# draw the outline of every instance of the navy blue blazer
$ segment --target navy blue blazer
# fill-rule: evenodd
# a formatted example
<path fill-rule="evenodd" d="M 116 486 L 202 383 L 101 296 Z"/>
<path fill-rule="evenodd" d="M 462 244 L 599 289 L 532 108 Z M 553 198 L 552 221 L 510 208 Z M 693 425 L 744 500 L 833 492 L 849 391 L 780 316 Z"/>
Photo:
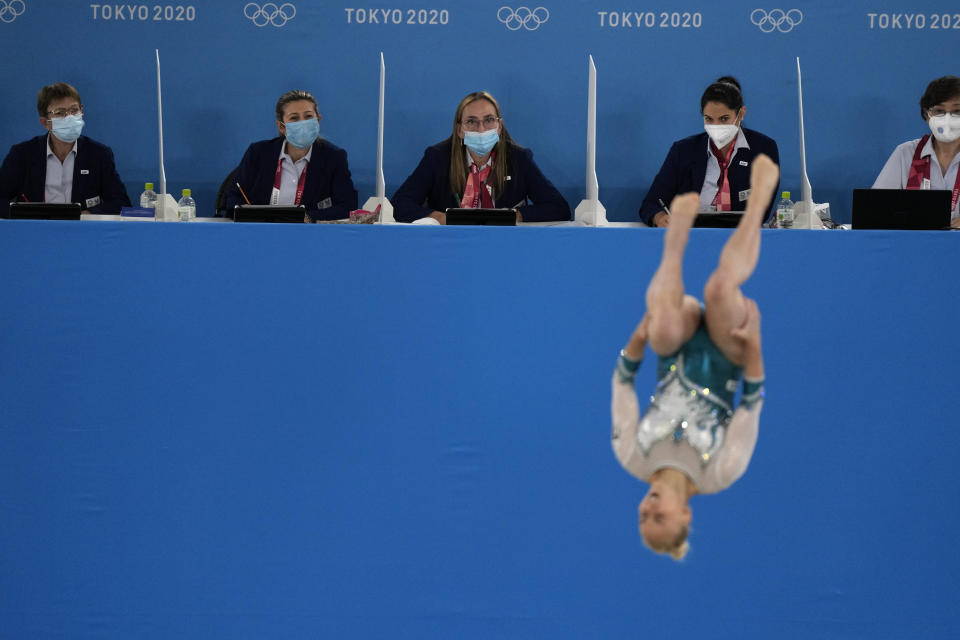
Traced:
<path fill-rule="evenodd" d="M 640 208 L 639 215 L 644 223 L 651 225 L 654 215 L 664 209 L 658 199 L 669 205 L 676 195 L 688 192 L 700 193 L 704 183 L 707 164 L 707 133 L 703 132 L 680 140 L 673 143 Z M 778 148 L 774 140 L 760 133 L 744 127 L 742 131 L 750 148 L 738 150 L 728 171 L 732 210 L 743 211 L 747 201 L 740 201 L 738 194 L 750 188 L 750 163 L 755 156 L 762 153 L 768 156 L 779 166 Z M 775 207 L 780 181 L 764 221 L 768 220 Z"/>
<path fill-rule="evenodd" d="M 70 202 L 80 203 L 84 210 L 99 214 L 119 214 L 121 207 L 131 204 L 124 186 L 115 168 L 113 153 L 110 148 L 85 136 L 80 136 L 77 142 L 71 197 Z M 12 146 L 0 169 L 0 216 L 8 215 L 10 201 L 23 201 L 23 195 L 30 202 L 44 202 L 48 144 L 46 134 Z M 92 205 L 88 203 L 98 198 L 100 202 Z"/>
<path fill-rule="evenodd" d="M 349 212 L 357 209 L 357 193 L 352 182 L 346 151 L 319 137 L 312 145 L 311 159 L 306 169 L 307 173 L 302 200 L 308 215 L 315 220 L 335 220 L 349 217 Z M 237 172 L 236 180 L 241 186 L 252 204 L 261 205 L 269 204 L 273 189 L 278 161 L 285 140 L 282 136 L 269 140 L 259 141 L 250 145 L 244 155 Z M 235 184 L 231 184 L 226 196 L 226 205 L 228 216 L 232 216 L 233 206 L 247 203 Z"/>
<path fill-rule="evenodd" d="M 428 216 L 433 212 L 460 207 L 461 203 L 450 187 L 449 170 L 451 141 L 447 139 L 426 149 L 421 162 L 395 193 L 391 201 L 396 221 L 409 222 Z M 533 153 L 528 149 L 512 144 L 509 148 L 508 166 L 510 179 L 504 183 L 504 193 L 494 195 L 497 207 L 512 207 L 518 203 L 523 203 L 518 208 L 525 222 L 570 220 L 570 209 L 568 203 L 554 186 L 542 173 L 533 160 Z"/>

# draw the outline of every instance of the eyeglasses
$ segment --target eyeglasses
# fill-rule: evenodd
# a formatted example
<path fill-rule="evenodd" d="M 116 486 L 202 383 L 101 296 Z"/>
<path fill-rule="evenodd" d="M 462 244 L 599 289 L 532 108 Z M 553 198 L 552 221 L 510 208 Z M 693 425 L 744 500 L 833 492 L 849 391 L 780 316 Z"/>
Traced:
<path fill-rule="evenodd" d="M 490 129 L 500 121 L 500 117 L 488 116 L 481 120 L 476 118 L 471 117 L 461 121 L 464 128 L 470 131 L 477 131 Z"/>
<path fill-rule="evenodd" d="M 82 107 L 75 105 L 68 108 L 62 108 L 47 112 L 48 117 L 53 118 L 62 118 L 68 116 L 76 116 L 82 112 Z"/>
<path fill-rule="evenodd" d="M 936 117 L 943 116 L 949 113 L 951 115 L 955 117 L 960 117 L 960 109 L 956 109 L 949 112 L 943 109 L 939 108 L 934 108 L 927 111 L 928 117 Z"/>

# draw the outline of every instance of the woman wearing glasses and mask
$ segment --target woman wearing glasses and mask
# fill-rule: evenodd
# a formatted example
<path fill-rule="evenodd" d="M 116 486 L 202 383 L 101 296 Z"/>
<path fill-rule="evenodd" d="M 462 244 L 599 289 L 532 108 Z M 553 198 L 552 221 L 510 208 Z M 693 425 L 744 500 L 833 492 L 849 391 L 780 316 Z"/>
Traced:
<path fill-rule="evenodd" d="M 649 226 L 666 227 L 670 221 L 667 205 L 676 195 L 692 191 L 700 194 L 699 211 L 743 211 L 750 194 L 749 181 L 752 159 L 761 154 L 770 157 L 774 163 L 779 165 L 778 147 L 774 140 L 758 132 L 742 126 L 746 111 L 740 85 L 734 77 L 724 76 L 706 88 L 701 98 L 701 111 L 705 132 L 682 139 L 674 143 L 653 182 L 639 210 L 640 219 Z M 772 204 L 762 220 L 769 220 L 773 210 Z"/>
<path fill-rule="evenodd" d="M 931 189 L 952 191 L 951 210 L 951 227 L 960 227 L 960 137 L 960 77 L 946 76 L 931 81 L 920 100 L 921 114 L 931 131 L 920 138 L 900 144 L 889 158 L 873 185 L 873 189 Z"/>
<path fill-rule="evenodd" d="M 82 101 L 76 89 L 67 83 L 55 83 L 42 88 L 36 97 L 40 125 L 46 130 L 45 134 L 13 146 L 0 167 L 0 217 L 7 217 L 10 201 L 42 203 L 79 203 L 84 212 L 99 214 L 119 214 L 122 206 L 130 206 L 129 197 L 115 167 L 113 153 L 110 148 L 81 134 L 84 125 Z"/>
<path fill-rule="evenodd" d="M 489 92 L 479 91 L 467 95 L 458 105 L 455 115 L 452 135 L 446 140 L 427 148 L 420 163 L 392 197 L 397 221 L 408 222 L 429 217 L 445 225 L 447 208 L 511 208 L 517 210 L 517 222 L 532 222 L 570 220 L 569 204 L 535 164 L 532 152 L 514 143 L 504 125 L 499 104 Z"/>
<path fill-rule="evenodd" d="M 353 185 L 345 151 L 321 137 L 319 125 L 321 118 L 315 98 L 308 91 L 294 90 L 281 95 L 275 107 L 277 137 L 251 144 L 243 156 L 233 184 L 227 185 L 226 210 L 231 216 L 235 206 L 240 204 L 298 206 L 305 207 L 307 221 L 344 219 L 349 217 L 349 212 L 357 208 L 357 193 Z"/>

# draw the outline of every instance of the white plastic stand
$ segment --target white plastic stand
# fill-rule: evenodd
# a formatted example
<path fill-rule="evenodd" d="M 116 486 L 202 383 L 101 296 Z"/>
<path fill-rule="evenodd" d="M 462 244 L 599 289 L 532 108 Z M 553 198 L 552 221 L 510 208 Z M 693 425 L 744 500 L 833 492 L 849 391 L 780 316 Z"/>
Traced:
<path fill-rule="evenodd" d="M 178 210 L 178 203 L 171 194 L 164 193 L 158 194 L 155 215 L 155 220 L 160 221 L 179 221 Z"/>
<path fill-rule="evenodd" d="M 811 208 L 808 202 L 801 201 L 794 204 L 794 219 L 793 228 L 798 229 L 826 229 L 817 212 L 823 205 L 815 205 Z"/>
<path fill-rule="evenodd" d="M 380 214 L 376 224 L 389 224 L 395 222 L 393 206 L 386 197 L 370 196 L 361 208 L 366 211 L 375 212 L 377 207 L 380 206 Z"/>
<path fill-rule="evenodd" d="M 601 204 L 599 200 L 591 200 L 585 199 L 576 207 L 574 217 L 575 221 L 586 226 L 604 226 L 608 224 L 605 207 Z"/>

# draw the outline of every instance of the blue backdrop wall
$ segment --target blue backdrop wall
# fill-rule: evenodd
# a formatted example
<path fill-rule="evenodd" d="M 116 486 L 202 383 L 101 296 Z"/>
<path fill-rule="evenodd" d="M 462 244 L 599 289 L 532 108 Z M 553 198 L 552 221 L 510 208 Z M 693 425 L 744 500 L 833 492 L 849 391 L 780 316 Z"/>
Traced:
<path fill-rule="evenodd" d="M 131 197 L 136 198 L 145 181 L 158 179 L 154 50 L 160 48 L 163 65 L 168 187 L 172 191 L 193 187 L 201 213 L 211 214 L 217 188 L 251 141 L 275 136 L 273 107 L 280 94 L 294 87 L 312 90 L 320 101 L 325 136 L 346 149 L 362 202 L 374 189 L 379 51 L 384 51 L 388 67 L 384 166 L 389 194 L 407 177 L 428 145 L 449 135 L 456 103 L 469 91 L 488 88 L 502 103 L 506 122 L 516 140 L 534 150 L 539 164 L 575 207 L 584 194 L 587 54 L 593 54 L 598 68 L 598 168 L 602 198 L 612 219 L 635 219 L 636 210 L 673 140 L 702 131 L 698 96 L 719 75 L 732 74 L 741 79 L 748 108 L 746 124 L 775 138 L 780 146 L 784 189 L 799 191 L 799 164 L 795 56 L 803 61 L 809 172 L 817 201 L 831 201 L 835 218 L 848 221 L 851 188 L 870 186 L 895 145 L 929 131 L 919 116 L 918 99 L 931 78 L 958 73 L 956 56 L 949 55 L 960 38 L 960 15 L 954 1 L 873 0 L 865 4 L 800 0 L 780 7 L 736 0 L 722 3 L 667 0 L 649 7 L 620 1 L 545 2 L 528 8 L 497 2 L 411 4 L 374 0 L 357 5 L 300 0 L 284 3 L 208 0 L 191 4 L 0 0 L 0 71 L 4 78 L 4 100 L 0 102 L 0 150 L 40 132 L 34 107 L 36 91 L 44 84 L 64 79 L 79 88 L 86 107 L 87 134 L 112 146 Z"/>
<path fill-rule="evenodd" d="M 727 492 L 694 499 L 693 551 L 681 565 L 647 552 L 638 540 L 636 506 L 645 488 L 618 466 L 609 445 L 609 382 L 616 355 L 643 310 L 643 292 L 663 242 L 660 231 L 629 229 L 447 228 L 3 222 L 0 230 L 0 638 L 549 637 L 953 638 L 958 624 L 958 508 L 955 326 L 960 288 L 951 274 L 958 235 L 920 232 L 764 232 L 760 267 L 747 288 L 763 309 L 768 385 L 758 447 L 747 474 Z M 727 232 L 694 230 L 685 267 L 688 288 L 696 294 L 712 268 Z M 653 387 L 652 360 L 638 378 L 641 398 Z M 834 266 L 799 276 L 798 265 Z"/>

